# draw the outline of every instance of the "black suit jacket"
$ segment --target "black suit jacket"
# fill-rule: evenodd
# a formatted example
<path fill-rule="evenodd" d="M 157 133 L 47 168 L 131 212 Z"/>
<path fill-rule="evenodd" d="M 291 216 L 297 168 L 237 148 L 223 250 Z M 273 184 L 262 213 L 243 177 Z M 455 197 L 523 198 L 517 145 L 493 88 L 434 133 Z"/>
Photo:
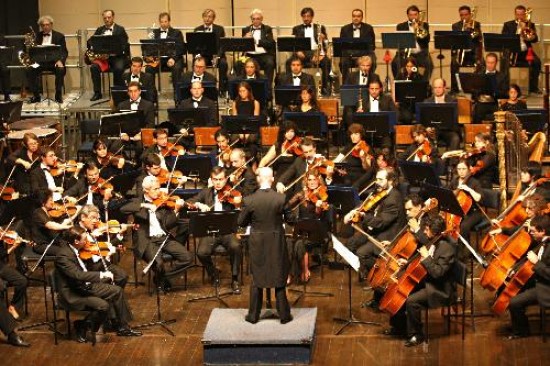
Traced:
<path fill-rule="evenodd" d="M 305 173 L 307 168 L 307 164 L 305 159 L 302 157 L 300 157 L 295 159 L 293 163 L 286 169 L 284 173 L 280 176 L 278 181 L 286 185 L 290 184 L 292 182 L 301 175 Z"/>
<path fill-rule="evenodd" d="M 125 55 L 126 57 L 130 57 L 130 51 L 129 38 L 127 33 L 124 27 L 114 23 L 113 28 L 112 35 L 119 38 L 122 44 L 123 52 L 122 54 L 117 56 Z M 106 28 L 104 25 L 97 28 L 94 35 L 103 35 Z M 89 41 L 88 46 L 89 48 Z"/>
<path fill-rule="evenodd" d="M 52 30 L 51 39 L 51 43 L 54 45 L 60 45 L 61 57 L 60 61 L 61 60 L 64 65 L 68 56 L 68 52 L 66 44 L 65 36 L 61 33 L 54 30 Z M 43 39 L 43 33 L 39 32 L 36 37 L 36 44 L 38 45 L 42 45 Z"/>
<path fill-rule="evenodd" d="M 141 88 L 146 90 L 148 92 L 143 96 L 147 99 L 152 102 L 156 102 L 158 98 L 158 93 L 156 88 L 154 76 L 148 73 L 140 72 L 139 81 Z M 123 79 L 126 86 L 132 81 L 132 72 L 125 72 L 123 75 Z"/>
<path fill-rule="evenodd" d="M 454 292 L 454 285 L 452 282 L 452 272 L 455 261 L 456 245 L 447 238 L 443 238 L 437 243 L 433 256 L 429 256 L 420 262 L 428 272 L 425 282 L 428 298 L 428 305 L 432 308 L 447 305 Z"/>
<path fill-rule="evenodd" d="M 188 202 L 193 203 L 202 203 L 209 206 L 213 206 L 215 204 L 214 193 L 215 191 L 213 187 L 203 189 L 197 194 L 188 200 Z M 236 209 L 233 205 L 227 202 L 222 202 L 222 211 L 230 211 Z"/>
<path fill-rule="evenodd" d="M 220 52 L 220 38 L 225 37 L 226 37 L 224 27 L 216 24 L 212 24 L 212 31 L 215 35 L 216 44 L 216 48 L 220 57 L 224 57 L 222 52 Z M 204 32 L 205 28 L 204 24 L 197 26 L 194 30 L 194 32 Z M 213 56 L 211 55 L 204 55 L 207 56 Z"/>
<path fill-rule="evenodd" d="M 385 94 L 380 94 L 379 98 L 379 110 L 382 111 L 397 111 L 396 105 L 391 97 Z M 366 112 L 370 112 L 370 95 L 367 96 L 367 97 L 363 99 L 363 110 Z"/>
<path fill-rule="evenodd" d="M 40 190 L 48 189 L 48 185 L 45 174 L 40 165 L 37 166 L 37 167 L 31 170 L 30 174 L 30 178 L 31 192 L 34 193 Z M 59 187 L 61 178 L 57 177 L 54 177 L 54 181 L 56 182 L 56 186 Z"/>
<path fill-rule="evenodd" d="M 346 85 L 359 85 L 361 72 L 362 71 L 359 70 L 352 72 L 347 75 L 345 82 Z M 370 81 L 377 80 L 381 80 L 378 74 L 372 72 L 372 69 L 371 71 L 367 77 L 367 86 Z"/>
<path fill-rule="evenodd" d="M 293 27 L 292 31 L 292 35 L 299 38 L 300 37 L 304 37 L 305 35 L 305 29 L 304 24 L 300 24 Z M 319 30 L 319 23 L 314 23 L 316 24 L 312 24 L 314 33 L 315 40 L 318 44 L 319 42 L 318 38 Z M 326 39 L 328 39 L 326 29 L 324 25 L 321 25 L 321 30 L 320 28 L 321 33 L 325 35 Z"/>
<path fill-rule="evenodd" d="M 494 84 L 489 78 L 487 81 L 488 83 L 487 88 L 491 90 L 491 95 L 496 99 L 503 99 L 507 98 L 508 94 L 509 86 L 509 73 L 504 73 L 500 71 L 496 71 L 494 75 Z M 484 68 L 478 72 L 486 75 L 486 69 Z"/>
<path fill-rule="evenodd" d="M 404 226 L 406 222 L 406 217 L 404 209 L 403 198 L 398 189 L 393 188 L 385 198 L 373 209 L 366 213 L 363 219 L 362 224 L 363 229 L 371 234 L 381 241 L 386 240 L 393 240 L 397 234 Z"/>
<path fill-rule="evenodd" d="M 55 261 L 55 265 L 57 272 L 57 278 L 59 282 L 58 286 L 60 295 L 71 304 L 71 300 L 77 300 L 90 289 L 88 283 L 100 283 L 100 272 L 96 271 L 84 271 L 80 265 L 75 253 L 72 250 L 65 242 L 59 246 Z"/>
<path fill-rule="evenodd" d="M 457 102 L 456 98 L 455 97 L 450 95 L 447 92 L 445 95 L 445 103 L 453 103 Z M 432 95 L 424 100 L 424 102 L 429 103 L 434 103 L 435 101 L 435 96 Z"/>
<path fill-rule="evenodd" d="M 300 78 L 301 80 L 300 85 L 309 85 L 314 87 L 316 86 L 315 81 L 313 76 L 302 71 Z M 284 73 L 279 79 L 279 84 L 277 85 L 284 86 L 292 86 L 293 84 L 293 77 L 292 73 Z"/>
<path fill-rule="evenodd" d="M 149 128 L 153 128 L 155 124 L 155 107 L 153 103 L 143 98 L 141 98 L 138 105 L 138 109 L 144 112 L 145 127 Z M 118 111 L 127 110 L 131 110 L 131 105 L 130 100 L 125 100 L 120 102 L 118 106 Z"/>
<path fill-rule="evenodd" d="M 537 298 L 540 305 L 546 307 L 550 306 L 550 249 L 548 243 L 546 243 L 541 259 L 535 264 L 534 268 L 536 283 L 535 289 L 536 287 Z"/>
<path fill-rule="evenodd" d="M 208 108 L 209 115 L 208 122 L 208 126 L 217 126 L 219 121 L 217 108 L 216 103 L 207 97 L 203 96 L 201 100 L 198 104 L 199 107 L 204 107 Z M 178 103 L 177 108 L 180 109 L 190 109 L 194 108 L 194 101 L 191 97 L 187 99 L 185 99 Z"/>
<path fill-rule="evenodd" d="M 190 71 L 183 74 L 181 81 L 183 85 L 189 85 L 192 83 L 193 73 L 194 72 Z M 204 72 L 202 80 L 202 82 L 211 82 L 216 83 L 217 81 L 216 77 L 208 72 Z"/>
<path fill-rule="evenodd" d="M 516 34 L 517 30 L 517 23 L 515 20 L 511 20 L 504 23 L 503 26 L 501 33 L 504 34 L 508 34 L 512 35 Z M 538 43 L 538 34 L 534 33 L 536 34 L 535 38 L 531 41 L 525 41 L 526 44 L 528 48 L 534 43 Z M 535 23 L 531 22 L 530 27 L 530 29 L 536 31 L 536 27 Z"/>
<path fill-rule="evenodd" d="M 364 39 L 368 41 L 373 53 L 376 47 L 375 44 L 375 35 L 373 27 L 369 24 L 362 22 L 360 26 L 360 37 L 358 38 Z M 340 31 L 340 38 L 353 38 L 353 31 L 354 27 L 353 22 L 342 27 Z M 357 51 L 354 51 L 354 54 L 358 54 Z"/>
<path fill-rule="evenodd" d="M 416 39 L 419 45 L 422 50 L 427 50 L 429 47 L 430 38 L 431 36 L 429 32 L 429 24 L 426 22 L 424 22 L 424 26 L 427 30 L 428 32 L 428 36 L 423 39 Z M 409 26 L 408 21 L 406 21 L 401 23 L 397 24 L 396 29 L 398 31 L 409 31 Z"/>
<path fill-rule="evenodd" d="M 182 32 L 180 30 L 170 27 L 169 27 L 167 31 L 167 35 L 166 39 L 170 39 L 175 41 L 176 54 L 175 57 L 180 59 L 185 53 L 185 45 Z M 158 28 L 153 30 L 154 39 L 160 39 L 160 32 L 162 31 Z"/>
<path fill-rule="evenodd" d="M 258 44 L 259 47 L 263 47 L 267 53 L 274 55 L 275 53 L 275 40 L 274 40 L 272 28 L 268 25 L 262 24 L 260 29 L 261 35 Z M 242 38 L 251 30 L 251 26 L 247 26 L 242 28 Z"/>

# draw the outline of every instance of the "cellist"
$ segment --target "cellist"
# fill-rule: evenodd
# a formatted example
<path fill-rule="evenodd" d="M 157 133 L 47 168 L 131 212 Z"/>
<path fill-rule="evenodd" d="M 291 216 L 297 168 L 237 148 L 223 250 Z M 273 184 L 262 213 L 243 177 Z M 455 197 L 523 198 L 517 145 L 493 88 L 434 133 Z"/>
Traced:
<path fill-rule="evenodd" d="M 547 202 L 542 196 L 538 194 L 534 194 L 526 198 L 522 203 L 522 207 L 524 208 L 526 216 L 526 223 L 527 229 L 528 231 L 532 220 L 537 216 L 544 215 L 547 208 Z M 525 225 L 523 223 L 515 226 L 505 227 L 500 227 L 490 231 L 489 234 L 492 235 L 496 235 L 502 233 L 505 235 L 510 236 L 514 234 L 520 228 Z"/>
<path fill-rule="evenodd" d="M 391 327 L 383 331 L 383 335 L 394 336 L 407 336 L 406 347 L 416 346 L 424 342 L 425 338 L 422 320 L 422 310 L 429 308 L 435 308 L 447 305 L 453 293 L 453 287 L 451 277 L 451 270 L 455 261 L 456 244 L 448 237 L 444 235 L 445 227 L 445 222 L 443 218 L 437 216 L 432 218 L 428 218 L 424 229 L 424 233 L 430 242 L 418 249 L 419 254 L 422 258 L 419 265 L 423 267 L 427 273 L 423 280 L 413 290 L 402 307 L 390 320 Z M 409 260 L 409 264 L 419 257 L 414 256 Z M 404 264 L 403 269 L 408 269 Z"/>
<path fill-rule="evenodd" d="M 512 326 L 512 333 L 506 337 L 509 340 L 530 336 L 529 324 L 525 309 L 529 306 L 538 304 L 543 307 L 550 307 L 550 252 L 547 248 L 550 237 L 550 217 L 547 215 L 540 215 L 532 219 L 529 232 L 533 241 L 539 244 L 539 249 L 535 251 L 531 250 L 527 252 L 526 259 L 534 265 L 534 281 L 529 281 L 523 291 L 515 296 L 510 301 L 509 308 Z M 534 247 L 532 243 L 531 248 Z"/>
<path fill-rule="evenodd" d="M 512 198 L 512 202 L 518 199 L 521 201 L 529 194 L 540 194 L 546 201 L 550 202 L 550 177 L 543 177 L 541 164 L 539 162 L 529 161 L 521 170 L 520 176 L 521 184 L 517 185 L 516 190 Z"/>

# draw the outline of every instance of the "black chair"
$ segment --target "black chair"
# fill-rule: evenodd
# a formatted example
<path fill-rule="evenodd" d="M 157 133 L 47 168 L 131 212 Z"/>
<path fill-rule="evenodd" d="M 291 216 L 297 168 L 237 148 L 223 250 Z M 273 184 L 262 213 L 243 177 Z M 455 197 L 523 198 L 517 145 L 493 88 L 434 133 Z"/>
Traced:
<path fill-rule="evenodd" d="M 547 312 L 550 308 L 539 305 L 540 311 L 540 329 L 542 341 L 544 343 L 546 343 L 546 318 Z"/>

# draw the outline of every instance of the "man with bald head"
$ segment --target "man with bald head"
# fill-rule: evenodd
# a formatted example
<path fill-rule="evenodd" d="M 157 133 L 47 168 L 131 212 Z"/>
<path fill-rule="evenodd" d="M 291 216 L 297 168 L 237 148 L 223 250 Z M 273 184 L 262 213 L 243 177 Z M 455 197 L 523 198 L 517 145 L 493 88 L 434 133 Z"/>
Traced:
<path fill-rule="evenodd" d="M 271 188 L 274 181 L 272 168 L 266 167 L 257 169 L 259 189 L 253 194 L 244 198 L 244 207 L 239 216 L 238 222 L 240 226 L 251 226 L 249 242 L 250 264 L 252 276 L 252 282 L 250 286 L 250 296 L 249 311 L 245 318 L 247 322 L 254 324 L 259 321 L 263 298 L 263 288 L 275 288 L 276 306 L 280 319 L 281 324 L 285 324 L 293 320 L 290 310 L 290 306 L 287 299 L 285 289 L 289 272 L 289 262 L 283 225 L 283 218 L 285 202 L 285 195 L 278 193 Z"/>
<path fill-rule="evenodd" d="M 178 109 L 187 109 L 208 108 L 208 125 L 214 126 L 218 124 L 218 113 L 215 102 L 204 95 L 204 88 L 202 82 L 198 81 L 193 81 L 190 88 L 191 96 L 192 97 L 182 100 L 177 106 Z"/>

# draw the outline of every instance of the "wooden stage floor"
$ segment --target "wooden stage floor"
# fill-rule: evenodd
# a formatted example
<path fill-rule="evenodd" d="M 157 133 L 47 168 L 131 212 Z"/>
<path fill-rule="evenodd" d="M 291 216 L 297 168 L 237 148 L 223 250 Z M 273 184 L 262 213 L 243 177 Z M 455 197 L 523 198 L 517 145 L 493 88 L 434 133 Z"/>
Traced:
<path fill-rule="evenodd" d="M 458 322 L 451 324 L 451 336 L 444 335 L 443 320 L 438 309 L 430 312 L 430 342 L 428 347 L 405 348 L 402 340 L 384 337 L 379 332 L 387 326 L 388 317 L 384 314 L 361 308 L 359 303 L 371 297 L 371 292 L 363 289 L 353 276 L 353 313 L 358 318 L 379 323 L 383 326 L 353 325 L 347 328 L 342 335 L 334 335 L 341 325 L 331 320 L 335 316 L 346 316 L 348 310 L 347 271 L 325 269 L 325 280 L 320 279 L 318 270 L 313 271 L 309 287 L 310 291 L 325 291 L 334 293 L 334 297 L 324 298 L 307 297 L 296 306 L 305 307 L 318 307 L 317 334 L 313 361 L 314 365 L 524 365 L 546 365 L 550 356 L 550 343 L 544 345 L 539 335 L 538 309 L 533 308 L 532 337 L 513 341 L 503 340 L 509 321 L 509 316 L 476 318 L 474 332 L 468 318 L 466 329 L 466 340 L 462 341 Z M 189 287 L 187 291 L 178 290 L 161 297 L 164 319 L 178 319 L 170 328 L 176 333 L 174 338 L 158 327 L 146 329 L 141 338 L 122 338 L 110 333 L 94 347 L 89 343 L 81 344 L 60 337 L 59 345 L 55 346 L 52 332 L 43 327 L 21 333 L 33 346 L 27 350 L 6 345 L 4 338 L 0 341 L 1 365 L 118 365 L 202 365 L 202 349 L 201 338 L 212 309 L 219 306 L 217 302 L 188 303 L 189 298 L 214 293 L 209 284 L 202 284 L 200 268 L 193 268 L 189 274 Z M 152 321 L 156 316 L 156 299 L 148 295 L 145 287 L 128 285 L 126 293 L 135 316 L 134 324 Z M 30 309 L 28 318 L 24 320 L 23 325 L 45 320 L 42 287 L 31 287 L 29 291 Z M 481 289 L 476 280 L 475 285 L 476 311 L 487 312 L 491 294 Z M 225 298 L 231 308 L 246 308 L 248 303 L 248 285 L 250 278 L 246 276 L 243 295 Z M 222 284 L 226 290 L 229 285 L 229 265 L 223 258 L 220 262 L 222 270 Z M 123 256 L 122 265 L 131 273 L 132 255 L 128 253 Z M 292 301 L 297 295 L 290 293 L 288 298 Z M 71 318 L 76 319 L 80 316 L 74 313 Z M 64 330 L 65 324 L 59 326 Z"/>

